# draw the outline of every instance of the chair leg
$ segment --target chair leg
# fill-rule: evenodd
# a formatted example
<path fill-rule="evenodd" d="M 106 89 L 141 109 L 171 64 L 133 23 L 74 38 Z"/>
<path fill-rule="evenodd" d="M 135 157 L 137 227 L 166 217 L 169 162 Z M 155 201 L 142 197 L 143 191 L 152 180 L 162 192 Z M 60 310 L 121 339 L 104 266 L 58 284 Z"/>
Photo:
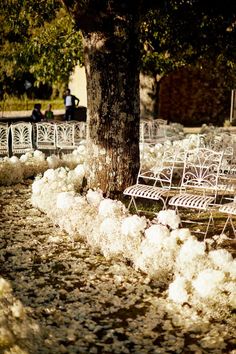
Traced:
<path fill-rule="evenodd" d="M 163 203 L 163 207 L 162 210 L 167 210 L 167 207 L 166 202 L 168 200 L 161 197 L 160 198 L 161 202 Z"/>
<path fill-rule="evenodd" d="M 177 215 L 178 217 L 179 215 L 180 221 L 180 227 L 183 228 L 183 224 L 182 219 L 180 216 L 179 210 L 177 206 L 176 205 L 175 209 L 174 209 Z"/>
<path fill-rule="evenodd" d="M 204 236 L 204 242 L 205 240 L 206 237 L 211 223 L 214 225 L 214 220 L 212 214 L 211 212 L 208 222 Z"/>
<path fill-rule="evenodd" d="M 222 231 L 221 234 L 224 234 L 226 227 L 231 217 L 230 216 L 229 214 L 228 216 L 225 223 Z"/>
<path fill-rule="evenodd" d="M 232 217 L 230 214 L 230 222 L 232 229 L 234 233 L 234 237 L 236 238 L 236 230 L 233 224 Z"/>
<path fill-rule="evenodd" d="M 236 230 L 233 224 L 232 217 L 232 216 L 233 215 L 229 214 L 224 225 L 223 230 L 222 229 L 221 235 L 224 234 L 226 227 L 228 224 L 229 222 L 234 233 L 234 237 L 236 238 Z"/>
<path fill-rule="evenodd" d="M 131 199 L 128 206 L 128 211 L 133 203 L 134 206 L 137 214 L 139 214 L 135 199 L 133 198 L 135 197 L 131 196 Z"/>

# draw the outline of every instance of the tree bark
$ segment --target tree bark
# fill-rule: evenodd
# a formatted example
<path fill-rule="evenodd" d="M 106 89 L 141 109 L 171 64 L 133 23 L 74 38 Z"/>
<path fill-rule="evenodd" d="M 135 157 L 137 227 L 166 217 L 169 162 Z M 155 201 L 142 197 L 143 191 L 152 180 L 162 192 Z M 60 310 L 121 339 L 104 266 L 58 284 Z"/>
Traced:
<path fill-rule="evenodd" d="M 138 37 L 134 30 L 135 23 L 129 21 L 128 28 L 118 28 L 116 33 L 99 33 L 95 32 L 83 33 L 84 41 L 86 75 L 87 79 L 87 108 L 89 129 L 88 146 L 88 164 L 89 176 L 88 181 L 89 187 L 96 188 L 100 188 L 107 194 L 122 191 L 126 187 L 134 182 L 139 168 L 139 82 L 139 62 Z"/>

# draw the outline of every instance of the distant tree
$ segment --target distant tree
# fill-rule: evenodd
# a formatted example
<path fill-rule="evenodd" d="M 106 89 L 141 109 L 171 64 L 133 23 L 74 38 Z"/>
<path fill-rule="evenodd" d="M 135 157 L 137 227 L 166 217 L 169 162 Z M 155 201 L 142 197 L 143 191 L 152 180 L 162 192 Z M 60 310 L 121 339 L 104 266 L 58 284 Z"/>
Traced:
<path fill-rule="evenodd" d="M 201 66 L 209 62 L 214 68 L 217 64 L 222 67 L 222 64 L 230 70 L 235 66 L 236 52 L 235 42 L 236 34 L 236 4 L 230 0 L 218 2 L 199 0 L 171 0 L 165 2 L 164 6 L 153 9 L 147 13 L 141 26 L 142 54 L 142 69 L 147 72 L 163 75 L 181 66 L 188 65 L 197 65 Z"/>
<path fill-rule="evenodd" d="M 43 0 L 39 1 L 27 0 L 3 0 L 0 4 L 0 18 L 1 22 L 0 35 L 0 84 L 5 88 L 13 86 L 12 83 L 29 78 L 34 81 L 34 85 L 62 83 L 68 82 L 68 78 L 77 63 L 82 61 L 82 45 L 80 32 L 74 30 L 71 19 L 59 1 L 55 0 Z"/>
<path fill-rule="evenodd" d="M 207 73 L 208 81 L 216 83 L 215 89 L 221 87 L 225 93 L 234 87 L 236 83 L 236 69 L 235 71 L 236 59 L 235 35 L 236 27 L 236 7 L 235 2 L 229 1 L 213 3 L 212 1 L 166 1 L 164 6 L 161 6 L 148 12 L 145 16 L 141 26 L 142 56 L 142 72 L 151 78 L 153 91 L 149 93 L 149 98 L 154 100 L 148 104 L 155 109 L 152 113 L 156 117 L 159 112 L 159 108 L 158 95 L 161 78 L 170 73 L 184 67 L 190 72 L 203 72 Z"/>

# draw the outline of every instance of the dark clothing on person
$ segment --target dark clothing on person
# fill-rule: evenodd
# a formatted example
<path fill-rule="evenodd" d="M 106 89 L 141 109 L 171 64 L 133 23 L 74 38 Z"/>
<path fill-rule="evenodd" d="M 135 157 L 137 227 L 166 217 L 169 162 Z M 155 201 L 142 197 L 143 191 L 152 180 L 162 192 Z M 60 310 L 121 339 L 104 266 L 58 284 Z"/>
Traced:
<path fill-rule="evenodd" d="M 75 96 L 69 93 L 71 92 L 68 89 L 66 96 L 64 97 L 65 113 L 65 120 L 68 121 L 73 120 L 74 118 L 74 114 L 76 106 L 76 101 L 78 105 L 80 100 Z"/>
<path fill-rule="evenodd" d="M 34 108 L 32 112 L 31 118 L 32 122 L 36 123 L 39 122 L 43 119 L 43 115 L 41 111 L 41 104 L 35 104 Z"/>

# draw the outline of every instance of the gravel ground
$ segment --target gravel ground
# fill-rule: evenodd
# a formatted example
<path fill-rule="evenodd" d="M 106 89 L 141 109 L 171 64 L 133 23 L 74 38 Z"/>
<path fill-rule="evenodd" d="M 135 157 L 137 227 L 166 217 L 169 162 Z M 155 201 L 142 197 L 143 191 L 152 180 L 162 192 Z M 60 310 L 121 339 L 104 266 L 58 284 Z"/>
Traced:
<path fill-rule="evenodd" d="M 160 289 L 143 274 L 137 272 L 128 264 L 110 261 L 98 254 L 92 254 L 85 244 L 78 242 L 73 245 L 67 235 L 61 231 L 43 214 L 32 207 L 30 202 L 31 190 L 31 181 L 8 187 L 0 187 L 0 255 L 1 273 L 5 279 L 10 281 L 13 288 L 14 296 L 22 301 L 23 305 L 27 308 L 29 316 L 35 320 L 40 326 L 42 335 L 42 346 L 31 354 L 42 353 L 134 353 L 138 354 L 155 353 L 193 353 L 197 354 L 206 353 L 236 353 L 233 349 L 236 344 L 235 337 L 235 328 L 224 328 L 224 323 L 218 323 L 213 345 L 209 338 L 214 334 L 209 334 L 212 324 L 204 324 L 200 330 L 193 329 L 193 324 L 185 322 L 180 323 L 181 318 L 170 309 L 165 308 Z M 187 305 L 180 316 L 185 315 L 189 310 Z"/>

